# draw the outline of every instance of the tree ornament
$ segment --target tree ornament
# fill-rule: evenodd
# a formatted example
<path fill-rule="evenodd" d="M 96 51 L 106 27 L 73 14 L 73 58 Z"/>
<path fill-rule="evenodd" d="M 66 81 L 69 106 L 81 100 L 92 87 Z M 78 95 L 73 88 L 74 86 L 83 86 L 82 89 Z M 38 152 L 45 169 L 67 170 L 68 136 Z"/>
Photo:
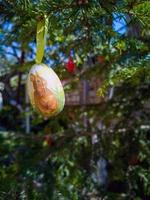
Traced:
<path fill-rule="evenodd" d="M 104 56 L 101 55 L 97 57 L 97 61 L 101 64 L 104 64 L 105 60 Z"/>
<path fill-rule="evenodd" d="M 139 159 L 137 154 L 131 154 L 128 161 L 128 164 L 133 166 L 139 164 Z"/>
<path fill-rule="evenodd" d="M 50 68 L 44 64 L 41 64 L 44 53 L 46 35 L 48 27 L 48 19 L 46 15 L 45 15 L 38 21 L 37 25 L 36 44 L 37 42 L 36 63 L 38 64 L 33 65 L 29 73 L 27 80 L 27 92 L 31 103 L 33 107 L 41 113 L 44 117 L 48 117 L 53 116 L 57 114 L 63 109 L 65 101 L 65 97 L 63 88 L 61 83 L 58 77 L 54 71 Z"/>
<path fill-rule="evenodd" d="M 75 72 L 76 66 L 72 58 L 70 57 L 68 60 L 67 65 L 66 63 L 66 67 L 68 71 L 68 72 L 73 73 Z"/>
<path fill-rule="evenodd" d="M 88 4 L 88 0 L 77 0 L 76 3 L 77 1 L 77 5 L 80 5 L 78 6 Z"/>
<path fill-rule="evenodd" d="M 43 146 L 49 146 L 50 147 L 54 145 L 53 139 L 48 135 L 47 135 L 44 137 Z"/>
<path fill-rule="evenodd" d="M 54 71 L 50 68 L 44 64 L 37 64 L 33 65 L 29 73 L 27 81 L 27 90 L 29 97 L 31 103 L 33 107 L 41 113 L 44 117 L 48 117 L 53 116 L 59 113 L 63 109 L 65 101 L 65 97 L 63 88 L 61 83 L 58 77 Z"/>

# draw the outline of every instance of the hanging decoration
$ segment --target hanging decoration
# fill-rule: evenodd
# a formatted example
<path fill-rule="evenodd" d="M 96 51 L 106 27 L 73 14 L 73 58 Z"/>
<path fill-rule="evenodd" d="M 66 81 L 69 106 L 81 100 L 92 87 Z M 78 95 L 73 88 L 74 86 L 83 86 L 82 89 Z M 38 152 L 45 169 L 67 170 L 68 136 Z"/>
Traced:
<path fill-rule="evenodd" d="M 63 109 L 65 101 L 64 91 L 61 83 L 58 77 L 54 71 L 50 68 L 44 64 L 35 64 L 31 69 L 28 76 L 27 85 L 27 89 L 29 96 L 30 101 L 34 108 L 40 112 L 43 116 L 47 117 L 52 116 L 57 114 Z"/>
<path fill-rule="evenodd" d="M 88 4 L 89 1 L 87 0 L 76 0 L 77 5 L 79 5 L 79 6 Z"/>
<path fill-rule="evenodd" d="M 54 142 L 50 135 L 47 135 L 44 137 L 43 146 L 47 146 L 52 147 L 54 144 Z"/>
<path fill-rule="evenodd" d="M 41 19 L 37 25 L 37 32 L 36 39 L 37 43 L 36 64 L 32 66 L 28 75 L 27 82 L 27 90 L 30 101 L 33 107 L 34 108 L 41 113 L 44 117 L 48 117 L 53 116 L 59 113 L 63 109 L 65 101 L 65 97 L 63 88 L 59 78 L 58 77 L 54 71 L 46 65 L 42 63 L 41 64 L 44 53 L 45 41 L 45 36 L 47 31 L 48 21 L 47 17 L 45 15 L 45 17 Z"/>
<path fill-rule="evenodd" d="M 66 67 L 69 73 L 74 73 L 76 68 L 76 66 L 71 56 L 70 56 L 67 62 Z"/>
<path fill-rule="evenodd" d="M 103 55 L 99 55 L 97 58 L 97 60 L 100 64 L 104 64 L 105 62 L 105 57 Z"/>

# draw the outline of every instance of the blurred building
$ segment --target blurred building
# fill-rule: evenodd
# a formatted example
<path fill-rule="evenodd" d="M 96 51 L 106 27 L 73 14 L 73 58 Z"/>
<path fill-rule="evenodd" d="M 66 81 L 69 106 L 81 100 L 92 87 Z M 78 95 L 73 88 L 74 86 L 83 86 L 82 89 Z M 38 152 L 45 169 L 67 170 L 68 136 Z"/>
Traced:
<path fill-rule="evenodd" d="M 102 102 L 102 98 L 101 98 L 97 95 L 97 91 L 100 86 L 102 82 L 100 79 L 93 77 L 92 76 L 91 80 L 83 80 L 79 82 L 75 90 L 68 92 L 65 94 L 66 100 L 66 105 L 69 106 L 89 105 L 93 105 L 98 104 Z"/>

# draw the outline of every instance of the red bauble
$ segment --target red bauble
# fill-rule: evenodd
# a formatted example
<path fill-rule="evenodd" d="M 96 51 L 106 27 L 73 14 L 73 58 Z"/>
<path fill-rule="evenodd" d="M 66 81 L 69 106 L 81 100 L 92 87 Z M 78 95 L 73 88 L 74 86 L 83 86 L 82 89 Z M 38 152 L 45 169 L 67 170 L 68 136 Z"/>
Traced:
<path fill-rule="evenodd" d="M 88 4 L 88 0 L 77 0 L 77 5 L 83 5 Z"/>
<path fill-rule="evenodd" d="M 134 165 L 138 165 L 139 164 L 139 160 L 138 155 L 134 154 L 131 154 L 131 155 L 128 161 L 128 164 L 133 166 Z"/>
<path fill-rule="evenodd" d="M 46 135 L 44 139 L 44 141 L 45 145 L 50 146 L 54 145 L 53 144 L 53 142 L 52 138 L 48 135 Z"/>
<path fill-rule="evenodd" d="M 104 64 L 105 60 L 104 56 L 101 55 L 97 57 L 97 59 L 100 64 Z"/>
<path fill-rule="evenodd" d="M 76 66 L 72 58 L 70 57 L 68 60 L 67 65 L 66 63 L 66 67 L 68 71 L 68 72 L 72 73 L 76 72 L 75 71 Z"/>

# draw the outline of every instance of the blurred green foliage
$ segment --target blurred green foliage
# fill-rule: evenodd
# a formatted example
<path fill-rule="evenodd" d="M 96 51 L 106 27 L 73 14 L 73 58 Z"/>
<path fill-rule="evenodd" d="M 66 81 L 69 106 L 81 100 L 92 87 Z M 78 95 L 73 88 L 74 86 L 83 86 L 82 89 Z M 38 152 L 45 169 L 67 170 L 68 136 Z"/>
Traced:
<path fill-rule="evenodd" d="M 140 1 L 127 0 L 117 1 L 113 0 L 103 1 L 92 0 L 84 1 L 80 0 L 72 1 L 65 0 L 61 1 L 47 0 L 5 0 L 0 2 L 0 83 L 4 83 L 4 89 L 0 88 L 4 102 L 0 114 L 0 199 L 25 200 L 96 200 L 100 199 L 129 200 L 146 200 L 150 198 L 150 140 L 149 133 L 150 105 L 149 100 L 150 78 L 150 29 L 149 25 L 150 13 L 150 2 L 145 0 Z M 44 119 L 31 108 L 27 111 L 28 104 L 25 100 L 25 90 L 26 76 L 35 59 L 35 47 L 36 25 L 44 14 L 48 15 L 49 23 L 44 62 L 55 69 L 61 79 L 70 81 L 64 88 L 67 93 L 76 89 L 79 82 L 84 80 L 91 81 L 92 77 L 100 78 L 102 82 L 97 92 L 98 96 L 103 96 L 101 104 L 95 105 L 65 106 L 64 111 L 54 118 Z M 65 63 L 71 53 L 77 67 L 75 74 L 70 74 L 66 71 Z M 116 18 L 126 22 L 124 29 L 125 33 L 121 34 L 113 29 Z M 26 121 L 29 114 L 31 129 L 30 133 L 25 133 Z M 96 60 L 99 55 L 100 61 Z"/>

